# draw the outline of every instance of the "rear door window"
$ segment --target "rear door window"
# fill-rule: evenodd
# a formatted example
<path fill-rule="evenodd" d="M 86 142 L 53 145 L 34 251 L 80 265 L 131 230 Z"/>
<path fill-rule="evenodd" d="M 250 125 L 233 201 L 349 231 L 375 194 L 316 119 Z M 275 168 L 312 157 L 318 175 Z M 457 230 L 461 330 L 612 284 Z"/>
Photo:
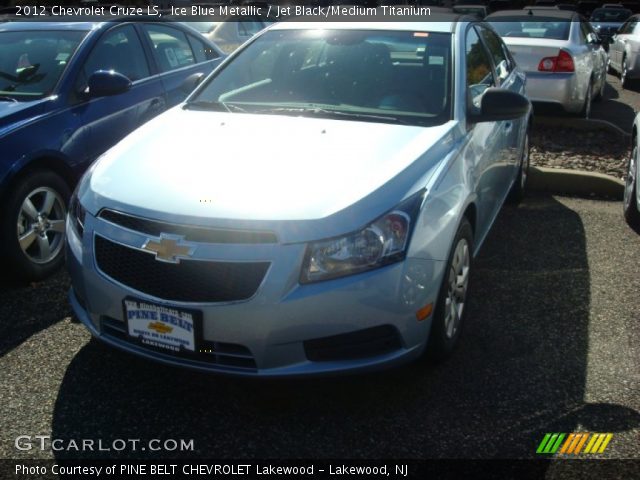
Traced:
<path fill-rule="evenodd" d="M 152 45 L 154 57 L 161 72 L 166 72 L 190 66 L 196 64 L 196 59 L 186 35 L 181 31 L 174 28 L 162 25 L 156 25 L 144 24 L 143 28 L 150 38 Z"/>

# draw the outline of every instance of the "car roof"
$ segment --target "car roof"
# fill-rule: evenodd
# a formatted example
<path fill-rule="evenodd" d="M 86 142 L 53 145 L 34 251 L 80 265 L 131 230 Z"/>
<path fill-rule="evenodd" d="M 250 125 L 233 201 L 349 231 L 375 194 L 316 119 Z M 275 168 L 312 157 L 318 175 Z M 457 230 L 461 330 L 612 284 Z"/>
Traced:
<path fill-rule="evenodd" d="M 528 8 L 520 10 L 505 10 L 493 13 L 486 17 L 486 21 L 503 17 L 521 17 L 530 16 L 533 18 L 537 17 L 554 18 L 573 20 L 577 20 L 579 18 L 579 14 L 574 11 L 555 9 L 545 9 Z"/>
<path fill-rule="evenodd" d="M 29 31 L 40 30 L 44 31 L 59 30 L 88 31 L 95 29 L 106 23 L 107 22 L 102 22 L 58 21 L 51 22 L 47 21 L 15 21 L 13 22 L 7 22 L 0 25 L 0 30 L 5 31 Z"/>
<path fill-rule="evenodd" d="M 376 30 L 399 31 L 418 31 L 441 32 L 451 33 L 456 29 L 456 25 L 462 21 L 472 21 L 477 22 L 477 18 L 469 15 L 450 12 L 439 12 L 430 16 L 428 21 L 409 21 L 407 20 L 400 22 L 307 22 L 285 21 L 273 24 L 269 29 L 276 30 L 332 29 L 341 30 Z"/>
<path fill-rule="evenodd" d="M 86 21 L 72 20 L 66 21 L 62 20 L 54 21 L 49 21 L 49 16 L 43 21 L 11 21 L 0 24 L 0 31 L 28 31 L 41 30 L 45 31 L 58 30 L 71 30 L 80 31 L 101 30 L 113 25 L 124 22 L 149 21 L 156 23 L 164 23 L 162 22 L 175 23 L 167 19 L 160 18 L 156 16 L 125 16 L 121 17 L 113 17 L 106 21 L 103 19 L 98 20 L 99 16 L 94 20 L 87 19 Z M 65 17 L 72 19 L 73 17 Z"/>

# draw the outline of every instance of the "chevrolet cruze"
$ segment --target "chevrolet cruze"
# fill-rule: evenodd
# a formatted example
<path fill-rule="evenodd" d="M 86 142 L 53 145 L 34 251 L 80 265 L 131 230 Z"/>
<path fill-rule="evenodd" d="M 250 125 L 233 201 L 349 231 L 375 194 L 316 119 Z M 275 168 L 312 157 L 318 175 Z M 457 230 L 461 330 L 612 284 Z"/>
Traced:
<path fill-rule="evenodd" d="M 521 199 L 527 179 L 531 106 L 525 95 L 525 78 L 490 25 L 451 16 L 425 23 L 282 23 L 265 30 L 227 59 L 182 103 L 136 130 L 96 161 L 82 179 L 73 196 L 67 221 L 67 260 L 72 279 L 70 299 L 77 316 L 96 338 L 126 351 L 169 364 L 238 375 L 281 376 L 364 371 L 400 363 L 427 354 L 439 360 L 449 356 L 458 341 L 467 312 L 467 296 L 473 260 L 506 198 Z"/>

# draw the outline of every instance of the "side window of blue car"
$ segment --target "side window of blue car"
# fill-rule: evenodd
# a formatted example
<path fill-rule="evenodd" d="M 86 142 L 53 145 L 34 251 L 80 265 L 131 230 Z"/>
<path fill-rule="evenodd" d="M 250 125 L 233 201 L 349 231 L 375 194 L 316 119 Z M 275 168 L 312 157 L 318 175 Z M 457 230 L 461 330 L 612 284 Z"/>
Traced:
<path fill-rule="evenodd" d="M 218 53 L 213 49 L 200 40 L 191 35 L 188 35 L 188 39 L 194 54 L 196 62 L 199 63 L 215 59 L 219 57 Z"/>
<path fill-rule="evenodd" d="M 485 48 L 474 28 L 470 28 L 467 33 L 466 46 L 466 70 L 467 102 L 468 108 L 475 109 L 479 109 L 481 97 L 485 90 L 490 87 L 495 86 L 495 82 L 492 67 L 491 61 Z"/>
<path fill-rule="evenodd" d="M 132 81 L 140 80 L 149 76 L 150 72 L 144 50 L 133 25 L 126 25 L 117 27 L 105 33 L 90 53 L 83 67 L 76 84 L 76 92 L 83 92 L 86 88 L 88 78 L 95 72 L 99 70 L 113 70 L 126 76 Z"/>
<path fill-rule="evenodd" d="M 146 24 L 142 26 L 150 38 L 152 43 L 154 57 L 161 72 L 166 72 L 189 66 L 197 63 L 193 52 L 185 34 L 181 31 L 174 28 L 162 25 L 156 25 Z"/>
<path fill-rule="evenodd" d="M 503 48 L 503 41 L 492 31 L 483 27 L 477 27 L 493 60 L 497 76 L 500 83 L 502 83 L 508 77 L 512 70 L 512 67 L 506 54 Z"/>

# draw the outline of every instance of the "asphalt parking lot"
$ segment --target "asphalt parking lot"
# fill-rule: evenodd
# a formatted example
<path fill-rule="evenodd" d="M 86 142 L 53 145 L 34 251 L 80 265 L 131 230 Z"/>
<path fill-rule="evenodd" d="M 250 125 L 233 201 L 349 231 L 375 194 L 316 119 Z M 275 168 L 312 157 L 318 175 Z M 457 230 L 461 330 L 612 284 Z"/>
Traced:
<path fill-rule="evenodd" d="M 623 223 L 620 203 L 546 196 L 530 196 L 521 207 L 505 207 L 474 266 L 468 323 L 459 349 L 451 360 L 439 366 L 420 362 L 381 373 L 364 376 L 297 381 L 265 381 L 243 380 L 193 373 L 142 360 L 93 342 L 83 326 L 74 322 L 65 296 L 70 282 L 64 271 L 43 282 L 23 287 L 4 277 L 0 285 L 0 391 L 0 458 L 53 458 L 51 450 L 20 452 L 13 445 L 18 435 L 50 435 L 54 438 L 141 438 L 194 439 L 194 452 L 172 452 L 174 457 L 261 458 L 532 458 L 545 432 L 612 432 L 614 436 L 602 458 L 640 458 L 640 368 L 639 279 L 640 237 Z M 141 452 L 68 452 L 55 453 L 57 458 L 140 457 Z"/>

